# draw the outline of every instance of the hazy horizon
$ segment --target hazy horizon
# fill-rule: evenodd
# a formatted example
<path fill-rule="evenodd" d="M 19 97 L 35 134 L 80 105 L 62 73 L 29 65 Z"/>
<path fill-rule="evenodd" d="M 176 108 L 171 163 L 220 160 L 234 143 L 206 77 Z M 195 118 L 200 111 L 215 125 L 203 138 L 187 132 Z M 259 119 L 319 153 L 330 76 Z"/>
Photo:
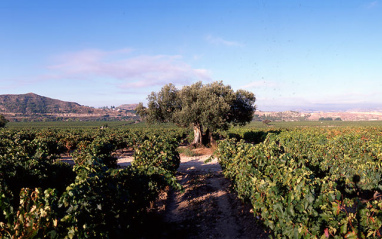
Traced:
<path fill-rule="evenodd" d="M 22 94 L 31 92 L 48 97 L 95 107 L 145 102 L 147 95 L 168 83 L 172 83 L 179 87 L 201 81 L 206 84 L 215 81 L 221 81 L 235 89 L 244 89 L 253 92 L 257 98 L 256 104 L 259 111 L 307 110 L 341 111 L 353 109 L 382 109 L 382 70 L 380 66 L 382 62 L 382 33 L 379 26 L 382 21 L 382 1 L 283 1 L 279 0 L 261 1 L 244 0 L 240 1 L 115 1 L 109 2 L 94 0 L 73 1 L 23 0 L 19 1 L 5 0 L 0 3 L 0 27 L 2 31 L 0 38 L 0 94 Z"/>

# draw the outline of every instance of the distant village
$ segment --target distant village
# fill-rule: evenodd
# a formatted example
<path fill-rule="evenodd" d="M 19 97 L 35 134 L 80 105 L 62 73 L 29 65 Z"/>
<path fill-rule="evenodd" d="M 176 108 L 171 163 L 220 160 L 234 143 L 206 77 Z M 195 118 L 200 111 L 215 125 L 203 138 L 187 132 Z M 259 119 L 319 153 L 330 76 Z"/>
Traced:
<path fill-rule="evenodd" d="M 314 112 L 306 113 L 295 111 L 272 112 L 270 111 L 256 111 L 255 114 L 254 120 L 261 121 L 267 120 L 276 121 L 377 121 L 382 120 L 382 112 L 378 111 L 366 112 L 351 111 L 339 112 Z"/>

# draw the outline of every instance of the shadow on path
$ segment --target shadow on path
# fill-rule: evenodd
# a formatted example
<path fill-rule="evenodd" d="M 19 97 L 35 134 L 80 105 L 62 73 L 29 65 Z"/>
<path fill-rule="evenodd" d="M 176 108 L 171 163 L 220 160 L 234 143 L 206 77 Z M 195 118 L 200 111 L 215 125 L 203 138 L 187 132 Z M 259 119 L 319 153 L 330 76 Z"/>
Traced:
<path fill-rule="evenodd" d="M 140 238 L 190 238 L 188 239 L 200 238 L 268 238 L 268 235 L 250 212 L 250 207 L 244 204 L 237 198 L 235 194 L 229 191 L 229 181 L 223 177 L 220 165 L 215 161 L 207 164 L 203 163 L 206 157 L 201 158 L 196 157 L 189 160 L 183 161 L 178 170 L 177 179 L 183 186 L 186 192 L 182 193 L 172 190 L 168 192 L 167 197 L 164 201 L 164 209 L 157 216 L 155 224 L 159 228 L 153 229 L 157 232 Z"/>

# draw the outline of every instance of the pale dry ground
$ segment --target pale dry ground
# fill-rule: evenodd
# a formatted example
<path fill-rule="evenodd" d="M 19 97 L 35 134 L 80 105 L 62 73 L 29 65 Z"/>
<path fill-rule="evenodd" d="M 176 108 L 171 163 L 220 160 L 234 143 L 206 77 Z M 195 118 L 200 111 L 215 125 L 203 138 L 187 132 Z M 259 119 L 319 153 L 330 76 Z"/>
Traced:
<path fill-rule="evenodd" d="M 251 207 L 247 204 L 243 204 L 237 197 L 235 193 L 230 190 L 230 182 L 223 177 L 221 168 L 216 159 L 208 163 L 203 162 L 210 157 L 212 152 L 210 149 L 197 149 L 193 151 L 200 156 L 188 157 L 181 154 L 181 163 L 176 175 L 178 182 L 182 184 L 184 188 L 184 193 L 179 192 L 171 189 L 165 192 L 162 192 L 154 207 L 150 211 L 146 224 L 150 224 L 150 229 L 144 228 L 138 229 L 135 236 L 138 238 L 184 238 L 194 239 L 199 238 L 225 238 L 229 239 L 240 238 L 268 238 L 268 235 L 260 224 L 251 212 Z M 119 155 L 118 164 L 123 167 L 129 165 L 133 160 L 133 156 Z"/>
<path fill-rule="evenodd" d="M 182 193 L 170 190 L 167 196 L 166 206 L 164 216 L 164 221 L 168 224 L 173 225 L 170 230 L 162 232 L 162 236 L 157 238 L 267 238 L 268 236 L 250 211 L 250 207 L 243 204 L 229 188 L 230 182 L 222 176 L 221 168 L 216 159 L 206 164 L 203 162 L 209 158 L 210 154 L 200 156 L 190 157 L 181 156 L 181 164 L 178 170 L 177 177 L 178 180 L 183 186 L 186 192 Z"/>

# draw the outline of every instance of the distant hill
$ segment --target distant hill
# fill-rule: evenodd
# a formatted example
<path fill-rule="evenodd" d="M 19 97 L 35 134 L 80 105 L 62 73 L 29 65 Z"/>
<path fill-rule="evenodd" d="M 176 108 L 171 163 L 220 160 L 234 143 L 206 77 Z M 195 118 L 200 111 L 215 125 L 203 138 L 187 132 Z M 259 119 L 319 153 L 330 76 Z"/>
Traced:
<path fill-rule="evenodd" d="M 25 121 L 60 120 L 126 120 L 134 118 L 136 114 L 124 109 L 97 109 L 92 107 L 84 106 L 74 102 L 67 102 L 42 96 L 32 93 L 26 94 L 14 94 L 0 95 L 0 114 L 4 115 L 8 119 L 12 121 Z"/>
<path fill-rule="evenodd" d="M 116 108 L 127 110 L 135 110 L 138 105 L 139 104 L 124 104 L 119 106 Z"/>
<path fill-rule="evenodd" d="M 29 115 L 31 114 L 66 113 L 95 113 L 96 109 L 90 107 L 82 106 L 80 104 L 72 102 L 67 102 L 46 97 L 42 96 L 32 93 L 27 94 L 11 95 L 12 94 L 4 95 L 0 95 L 0 113 L 8 113 L 25 114 Z"/>

